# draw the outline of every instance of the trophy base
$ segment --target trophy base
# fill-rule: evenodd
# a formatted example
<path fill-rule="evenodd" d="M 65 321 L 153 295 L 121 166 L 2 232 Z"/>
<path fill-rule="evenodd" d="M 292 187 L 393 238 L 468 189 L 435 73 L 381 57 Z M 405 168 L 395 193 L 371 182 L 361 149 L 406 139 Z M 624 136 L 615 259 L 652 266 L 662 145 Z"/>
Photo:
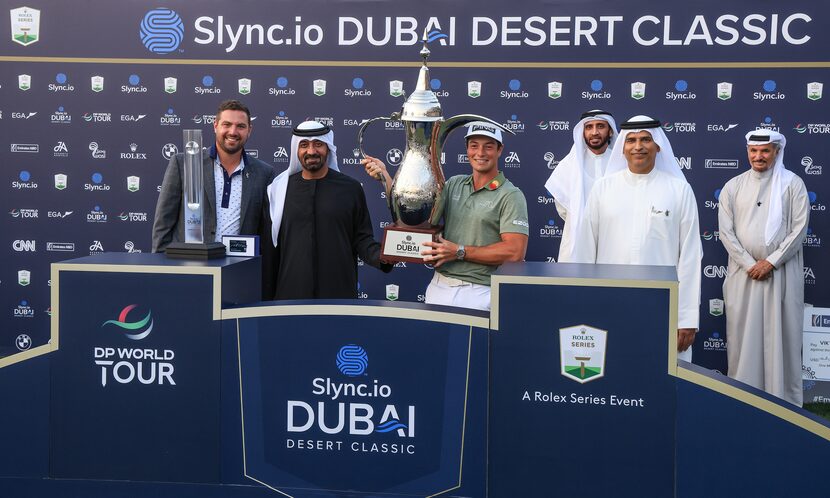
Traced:
<path fill-rule="evenodd" d="M 425 263 L 424 258 L 420 253 L 424 248 L 423 243 L 430 241 L 437 241 L 439 235 L 444 227 L 438 226 L 415 227 L 391 225 L 384 228 L 384 234 L 381 249 L 381 260 L 385 262 L 402 262 Z"/>
<path fill-rule="evenodd" d="M 178 259 L 201 260 L 206 260 L 224 257 L 226 249 L 224 244 L 217 242 L 204 243 L 200 244 L 194 243 L 189 243 L 175 242 L 168 245 L 164 252 L 168 258 Z"/>

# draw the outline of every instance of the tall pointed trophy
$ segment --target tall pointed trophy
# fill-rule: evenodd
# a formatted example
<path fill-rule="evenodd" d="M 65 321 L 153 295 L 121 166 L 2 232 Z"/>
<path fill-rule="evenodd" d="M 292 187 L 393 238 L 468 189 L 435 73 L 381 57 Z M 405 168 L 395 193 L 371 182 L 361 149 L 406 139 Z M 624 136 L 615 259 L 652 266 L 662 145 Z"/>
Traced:
<path fill-rule="evenodd" d="M 415 89 L 405 102 L 400 112 L 365 120 L 358 130 L 359 153 L 365 158 L 366 154 L 363 147 L 363 134 L 370 123 L 381 120 L 402 121 L 406 132 L 406 145 L 402 160 L 394 176 L 388 202 L 394 224 L 384 228 L 381 259 L 385 261 L 401 261 L 423 263 L 424 259 L 420 253 L 424 242 L 437 240 L 442 227 L 431 224 L 438 200 L 443 188 L 445 179 L 440 162 L 441 153 L 447 137 L 453 130 L 475 121 L 486 121 L 510 134 L 515 134 L 493 120 L 479 115 L 463 114 L 444 119 L 437 97 L 429 87 L 430 77 L 427 61 L 430 54 L 427 44 L 427 32 L 422 38 L 423 44 L 420 54 L 423 59 Z"/>
<path fill-rule="evenodd" d="M 171 258 L 182 259 L 211 259 L 225 256 L 225 245 L 219 242 L 204 242 L 203 202 L 204 192 L 202 156 L 202 131 L 189 129 L 183 131 L 184 152 L 183 173 L 183 193 L 182 197 L 185 228 L 185 242 L 176 242 L 169 244 L 165 251 L 166 255 Z"/>

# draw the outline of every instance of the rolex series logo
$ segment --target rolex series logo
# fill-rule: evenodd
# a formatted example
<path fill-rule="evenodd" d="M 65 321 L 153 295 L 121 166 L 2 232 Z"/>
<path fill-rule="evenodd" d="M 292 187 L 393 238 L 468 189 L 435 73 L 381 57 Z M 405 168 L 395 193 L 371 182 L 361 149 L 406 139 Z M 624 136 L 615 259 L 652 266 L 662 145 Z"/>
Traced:
<path fill-rule="evenodd" d="M 251 90 L 251 79 L 247 78 L 239 78 L 238 81 L 238 92 L 242 95 L 246 95 L 250 94 Z"/>
<path fill-rule="evenodd" d="M 732 95 L 732 90 L 733 86 L 732 83 L 726 82 L 721 82 L 717 84 L 717 95 L 718 99 L 723 100 L 727 100 L 731 99 Z"/>
<path fill-rule="evenodd" d="M 557 81 L 548 82 L 548 97 L 552 99 L 557 99 L 562 96 L 563 84 Z"/>
<path fill-rule="evenodd" d="M 580 325 L 559 329 L 560 347 L 561 375 L 583 384 L 603 377 L 605 373 L 605 364 L 607 331 L 598 329 L 587 325 Z"/>
<path fill-rule="evenodd" d="M 468 96 L 472 98 L 477 98 L 481 96 L 482 90 L 482 83 L 478 81 L 467 81 L 468 91 Z"/>
<path fill-rule="evenodd" d="M 20 45 L 27 46 L 39 40 L 40 10 L 30 8 L 26 6 L 10 10 L 12 40 Z"/>
<path fill-rule="evenodd" d="M 643 82 L 632 82 L 631 85 L 631 98 L 637 100 L 642 100 L 645 96 L 646 88 L 646 84 Z"/>

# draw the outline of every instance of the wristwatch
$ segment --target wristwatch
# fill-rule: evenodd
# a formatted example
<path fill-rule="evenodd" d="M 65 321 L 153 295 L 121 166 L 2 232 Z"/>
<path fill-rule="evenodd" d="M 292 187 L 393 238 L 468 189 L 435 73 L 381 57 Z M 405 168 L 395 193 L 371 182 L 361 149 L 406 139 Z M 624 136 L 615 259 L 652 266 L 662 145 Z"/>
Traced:
<path fill-rule="evenodd" d="M 456 259 L 462 262 L 465 258 L 466 254 L 465 246 L 463 245 L 458 245 L 458 247 L 456 253 Z"/>

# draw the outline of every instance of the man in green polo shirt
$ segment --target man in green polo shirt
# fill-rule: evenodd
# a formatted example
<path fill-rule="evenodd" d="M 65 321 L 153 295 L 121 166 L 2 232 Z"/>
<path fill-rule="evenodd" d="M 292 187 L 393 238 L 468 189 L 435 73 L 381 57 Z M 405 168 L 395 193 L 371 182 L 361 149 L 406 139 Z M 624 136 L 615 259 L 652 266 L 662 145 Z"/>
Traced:
<path fill-rule="evenodd" d="M 438 224 L 443 216 L 444 222 L 443 236 L 436 242 L 426 242 L 422 253 L 426 262 L 435 266 L 435 274 L 426 291 L 425 303 L 437 304 L 484 310 L 490 310 L 490 275 L 505 261 L 523 261 L 526 252 L 529 230 L 526 200 L 522 192 L 509 181 L 498 169 L 498 161 L 503 149 L 502 134 L 500 129 L 487 122 L 470 123 L 466 136 L 467 154 L 472 170 L 472 175 L 458 175 L 447 179 L 437 203 L 431 223 Z M 384 176 L 389 186 L 392 182 L 382 162 L 369 156 L 362 161 L 368 175 L 377 178 Z"/>
<path fill-rule="evenodd" d="M 498 162 L 503 150 L 502 134 L 500 129 L 486 122 L 470 123 L 466 136 L 467 154 L 473 174 L 450 177 L 445 184 L 432 223 L 437 225 L 442 215 L 444 220 L 443 236 L 436 242 L 424 243 L 428 247 L 421 253 L 435 268 L 435 274 L 426 291 L 425 303 L 449 305 L 484 310 L 490 310 L 490 275 L 505 261 L 523 261 L 527 247 L 529 230 L 526 200 L 522 192 L 510 182 L 498 168 Z"/>

